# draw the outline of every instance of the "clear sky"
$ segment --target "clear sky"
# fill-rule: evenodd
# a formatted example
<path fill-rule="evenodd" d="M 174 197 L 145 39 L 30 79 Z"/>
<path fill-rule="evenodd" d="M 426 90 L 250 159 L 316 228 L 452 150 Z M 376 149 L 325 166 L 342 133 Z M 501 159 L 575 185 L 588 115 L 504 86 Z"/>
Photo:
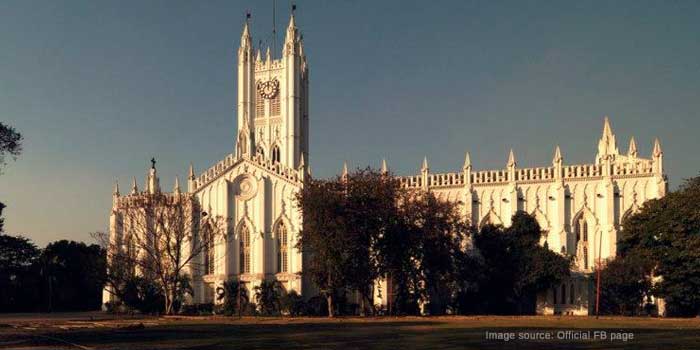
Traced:
<path fill-rule="evenodd" d="M 371 165 L 378 167 L 383 156 L 397 174 L 416 173 L 425 155 L 433 172 L 460 170 L 466 150 L 470 150 L 475 169 L 505 167 L 508 149 L 514 148 L 519 167 L 550 165 L 555 145 L 560 144 L 566 163 L 593 162 L 604 115 L 609 115 L 622 152 L 626 152 L 630 136 L 635 136 L 642 156 L 649 156 L 654 136 L 661 138 L 666 169 L 672 188 L 700 171 L 700 1 L 306 1 L 298 1 L 297 22 L 303 33 L 310 67 L 310 162 L 315 176 L 328 177 L 339 172 L 344 159 L 353 167 Z M 24 153 L 0 174 L 0 200 L 6 204 L 6 232 L 26 235 L 41 245 L 62 238 L 90 241 L 90 231 L 107 230 L 112 187 L 116 178 L 125 193 L 134 175 L 142 186 L 151 156 L 157 158 L 162 187 L 169 190 L 176 174 L 184 182 L 189 162 L 200 172 L 234 150 L 235 56 L 246 9 L 251 9 L 253 42 L 271 42 L 272 1 L 52 1 L 6 0 L 0 2 L 0 120 L 17 128 L 25 136 Z M 277 7 L 278 44 L 289 17 L 289 1 L 278 0 Z"/>

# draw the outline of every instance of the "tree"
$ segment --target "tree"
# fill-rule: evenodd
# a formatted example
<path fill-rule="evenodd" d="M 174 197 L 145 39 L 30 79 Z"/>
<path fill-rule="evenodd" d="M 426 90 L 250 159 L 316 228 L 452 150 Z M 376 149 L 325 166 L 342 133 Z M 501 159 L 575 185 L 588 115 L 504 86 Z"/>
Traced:
<path fill-rule="evenodd" d="M 41 253 L 40 262 L 44 280 L 46 284 L 44 290 L 50 294 L 46 296 L 51 301 L 52 309 L 65 311 L 72 310 L 96 310 L 100 308 L 102 297 L 102 290 L 105 282 L 106 268 L 105 251 L 99 246 L 95 244 L 90 245 L 80 242 L 61 240 L 49 244 Z M 49 283 L 51 287 L 47 288 Z"/>
<path fill-rule="evenodd" d="M 241 286 L 237 280 L 230 280 L 223 283 L 223 285 L 217 292 L 217 300 L 222 301 L 222 311 L 225 315 L 230 316 L 236 314 L 240 314 L 242 310 L 247 309 L 249 302 L 248 290 L 244 287 Z"/>
<path fill-rule="evenodd" d="M 646 263 L 633 256 L 624 258 L 620 257 L 607 263 L 601 271 L 601 283 L 600 312 L 604 314 L 627 315 L 625 316 L 636 315 L 642 310 L 642 304 L 645 296 L 649 295 L 651 290 L 651 282 Z"/>
<path fill-rule="evenodd" d="M 456 285 L 458 262 L 463 253 L 464 241 L 469 233 L 468 223 L 461 212 L 461 203 L 440 200 L 431 192 L 402 190 L 396 192 L 394 212 L 387 216 L 387 229 L 378 239 L 374 249 L 377 252 L 379 271 L 391 285 L 391 295 L 387 295 L 389 303 L 393 303 L 391 313 L 418 314 L 418 301 L 423 300 L 430 300 L 429 308 L 431 313 L 444 313 L 451 294 L 450 289 Z"/>
<path fill-rule="evenodd" d="M 6 164 L 5 157 L 9 155 L 15 158 L 21 153 L 22 149 L 22 143 L 23 139 L 22 135 L 18 132 L 12 127 L 0 122 L 0 169 Z"/>
<path fill-rule="evenodd" d="M 11 236 L 0 233 L 0 308 L 3 312 L 38 311 L 39 303 L 39 297 L 38 293 L 41 289 L 39 275 L 36 262 L 39 261 L 40 251 L 31 240 L 20 236 Z"/>
<path fill-rule="evenodd" d="M 304 186 L 297 196 L 297 204 L 301 211 L 304 219 L 296 247 L 308 256 L 308 262 L 305 266 L 304 273 L 309 275 L 327 301 L 328 317 L 334 317 L 334 294 L 338 290 L 346 287 L 345 273 L 352 262 L 352 240 L 346 235 L 347 229 L 347 224 L 343 215 L 344 205 L 344 188 L 339 180 L 324 180 L 310 179 Z"/>
<path fill-rule="evenodd" d="M 263 280 L 258 286 L 254 287 L 255 299 L 261 314 L 266 315 L 275 315 L 281 310 L 282 287 L 278 281 L 271 281 Z"/>
<path fill-rule="evenodd" d="M 685 181 L 677 191 L 671 192 L 663 198 L 647 201 L 639 212 L 629 217 L 623 224 L 623 229 L 620 234 L 618 246 L 618 257 L 633 259 L 645 268 L 645 274 L 653 283 L 652 294 L 665 299 L 667 314 L 677 316 L 695 316 L 700 314 L 700 245 L 700 176 Z M 623 280 L 625 284 L 633 283 L 639 277 L 632 274 L 632 280 Z M 628 296 L 631 298 L 637 295 L 636 291 Z"/>
<path fill-rule="evenodd" d="M 370 168 L 358 170 L 339 179 L 340 185 L 344 189 L 343 212 L 343 221 L 346 225 L 346 235 L 349 242 L 347 247 L 350 260 L 344 273 L 348 288 L 357 291 L 360 297 L 360 314 L 365 316 L 367 305 L 372 306 L 373 286 L 380 274 L 378 263 L 381 253 L 377 248 L 378 241 L 386 234 L 393 222 L 393 218 L 396 214 L 397 196 L 400 191 L 400 184 L 398 180 L 389 174 L 375 171 Z"/>
<path fill-rule="evenodd" d="M 151 194 L 145 193 L 135 197 L 126 197 L 119 202 L 118 213 L 123 234 L 117 237 L 110 237 L 101 233 L 94 234 L 107 248 L 108 273 L 107 280 L 108 290 L 121 299 L 126 282 L 136 275 L 153 281 L 161 288 L 164 299 L 164 312 L 171 315 L 188 288 L 187 279 L 182 277 L 198 271 L 200 258 L 226 236 L 226 221 L 221 217 L 214 217 L 200 211 L 196 200 L 188 194 Z"/>
<path fill-rule="evenodd" d="M 474 236 L 474 246 L 478 255 L 470 257 L 471 264 L 467 265 L 471 268 L 475 265 L 483 272 L 476 274 L 470 273 L 479 279 L 475 282 L 477 289 L 473 286 L 460 296 L 480 301 L 473 307 L 466 306 L 466 301 L 461 301 L 462 307 L 471 312 L 503 314 L 525 314 L 534 313 L 536 293 L 549 289 L 569 274 L 570 260 L 538 244 L 542 232 L 535 218 L 520 210 L 512 217 L 512 225 L 506 229 L 501 226 L 486 225 Z"/>

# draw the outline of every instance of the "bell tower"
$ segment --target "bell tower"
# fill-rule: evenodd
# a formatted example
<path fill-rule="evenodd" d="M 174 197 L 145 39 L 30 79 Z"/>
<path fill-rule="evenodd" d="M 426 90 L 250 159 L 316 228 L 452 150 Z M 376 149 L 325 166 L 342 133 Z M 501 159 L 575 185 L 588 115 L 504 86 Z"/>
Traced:
<path fill-rule="evenodd" d="M 254 55 L 248 20 L 244 26 L 241 42 L 238 52 L 238 92 L 237 103 L 238 127 L 236 153 L 237 157 L 253 157 L 259 154 L 273 162 L 295 169 L 308 164 L 309 135 L 308 85 L 309 70 L 304 52 L 302 36 L 296 26 L 294 12 L 292 12 L 285 36 L 280 58 L 275 58 L 268 46 L 263 57 L 259 49 Z"/>

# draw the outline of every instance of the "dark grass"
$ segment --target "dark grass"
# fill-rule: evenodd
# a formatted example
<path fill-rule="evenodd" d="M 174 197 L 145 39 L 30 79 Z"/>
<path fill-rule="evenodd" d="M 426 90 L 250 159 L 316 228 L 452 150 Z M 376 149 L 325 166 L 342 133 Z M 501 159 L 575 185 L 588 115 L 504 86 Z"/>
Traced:
<path fill-rule="evenodd" d="M 344 318 L 333 320 L 310 318 L 287 319 L 281 318 L 246 318 L 241 320 L 224 318 L 204 319 L 160 319 L 144 320 L 145 326 L 142 330 L 133 327 L 139 320 L 101 322 L 98 328 L 64 330 L 56 327 L 57 323 L 34 330 L 4 328 L 0 333 L 0 348 L 3 341 L 23 339 L 32 344 L 49 347 L 66 345 L 43 337 L 57 338 L 68 342 L 101 349 L 262 349 L 285 348 L 326 349 L 503 349 L 534 349 L 557 348 L 582 349 L 700 349 L 700 319 L 679 320 L 640 318 L 606 318 L 598 320 L 585 317 L 484 317 L 396 318 Z M 539 331 L 578 330 L 600 330 L 633 332 L 635 338 L 627 342 L 564 340 L 534 341 L 507 341 L 485 340 L 485 331 Z"/>

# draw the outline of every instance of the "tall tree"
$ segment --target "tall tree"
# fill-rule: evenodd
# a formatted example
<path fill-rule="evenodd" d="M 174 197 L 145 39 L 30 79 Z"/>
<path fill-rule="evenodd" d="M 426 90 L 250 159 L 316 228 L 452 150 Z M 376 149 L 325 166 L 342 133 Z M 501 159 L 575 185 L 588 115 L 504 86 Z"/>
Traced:
<path fill-rule="evenodd" d="M 40 251 L 30 239 L 19 236 L 11 236 L 0 233 L 0 312 L 23 311 L 38 311 L 38 291 L 41 289 L 38 271 L 36 265 L 40 255 Z"/>
<path fill-rule="evenodd" d="M 484 271 L 476 276 L 482 279 L 477 281 L 478 288 L 475 296 L 473 288 L 467 296 L 479 301 L 479 306 L 468 308 L 471 312 L 505 314 L 525 314 L 534 313 L 536 294 L 550 288 L 569 274 L 570 260 L 538 244 L 542 232 L 539 225 L 534 217 L 522 211 L 518 211 L 512 218 L 512 225 L 506 229 L 500 226 L 486 225 L 475 235 L 474 246 L 478 253 L 477 266 Z"/>
<path fill-rule="evenodd" d="M 353 260 L 352 253 L 352 241 L 347 234 L 347 223 L 343 214 L 345 197 L 344 187 L 340 179 L 330 180 L 324 180 L 310 179 L 304 186 L 297 196 L 297 204 L 301 211 L 304 219 L 297 246 L 304 254 L 308 254 L 308 262 L 305 266 L 304 273 L 309 275 L 313 281 L 319 288 L 322 295 L 326 298 L 329 317 L 335 317 L 334 296 L 338 290 L 343 289 L 347 286 L 345 275 Z"/>
<path fill-rule="evenodd" d="M 123 228 L 123 235 L 115 237 L 100 233 L 95 234 L 106 248 L 108 265 L 107 289 L 121 298 L 126 282 L 136 275 L 154 281 L 162 290 L 165 314 L 172 314 L 176 305 L 182 301 L 183 295 L 189 288 L 187 275 L 202 267 L 199 262 L 203 256 L 226 237 L 226 221 L 221 217 L 216 217 L 200 211 L 196 202 L 189 194 L 169 195 L 159 193 L 151 194 L 144 193 L 135 198 L 129 198 L 120 203 L 121 224 Z"/>
<path fill-rule="evenodd" d="M 618 253 L 620 257 L 633 259 L 646 268 L 646 275 L 654 282 L 653 293 L 665 299 L 668 315 L 685 316 L 695 316 L 700 314 L 700 255 L 700 176 L 686 181 L 678 190 L 671 192 L 661 199 L 647 201 L 638 213 L 631 216 L 624 222 L 618 245 Z M 639 276 L 630 276 L 631 279 Z"/>
<path fill-rule="evenodd" d="M 41 253 L 40 262 L 45 283 L 43 290 L 48 294 L 46 298 L 50 300 L 52 310 L 72 311 L 77 310 L 99 310 L 101 306 L 102 292 L 105 280 L 106 269 L 105 250 L 96 244 L 86 245 L 85 243 L 65 240 L 60 240 L 49 244 Z"/>

